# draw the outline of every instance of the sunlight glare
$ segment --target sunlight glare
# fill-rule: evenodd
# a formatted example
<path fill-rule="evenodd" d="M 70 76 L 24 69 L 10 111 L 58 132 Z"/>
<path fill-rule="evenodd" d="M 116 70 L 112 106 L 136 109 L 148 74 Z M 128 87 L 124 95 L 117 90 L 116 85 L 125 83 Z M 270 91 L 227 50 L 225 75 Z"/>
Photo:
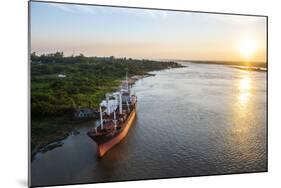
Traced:
<path fill-rule="evenodd" d="M 245 91 L 249 90 L 251 83 L 251 81 L 249 77 L 246 77 L 240 80 L 240 90 Z"/>
<path fill-rule="evenodd" d="M 250 95 L 251 84 L 251 80 L 250 77 L 245 77 L 241 79 L 239 83 L 239 91 L 240 89 L 239 100 L 240 104 L 241 104 L 245 105 L 249 99 Z"/>
<path fill-rule="evenodd" d="M 239 50 L 242 56 L 247 60 L 249 60 L 254 54 L 257 50 L 257 45 L 256 41 L 250 38 L 246 38 L 242 40 L 239 45 Z"/>

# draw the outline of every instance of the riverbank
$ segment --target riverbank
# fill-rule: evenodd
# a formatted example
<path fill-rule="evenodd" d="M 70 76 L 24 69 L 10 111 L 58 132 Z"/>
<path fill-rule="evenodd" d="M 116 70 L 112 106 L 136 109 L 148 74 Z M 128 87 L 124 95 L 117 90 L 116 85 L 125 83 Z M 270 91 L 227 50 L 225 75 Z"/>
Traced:
<path fill-rule="evenodd" d="M 104 70 L 104 67 L 100 70 L 105 73 L 101 75 L 101 72 L 97 72 L 95 76 L 87 72 L 94 67 L 93 71 L 97 69 L 96 63 L 90 66 L 87 64 L 58 64 L 59 66 L 64 68 L 66 73 L 64 78 L 60 78 L 48 75 L 54 75 L 54 73 L 50 72 L 38 75 L 33 71 L 32 74 L 32 103 L 31 134 L 31 150 L 32 156 L 39 152 L 48 151 L 61 146 L 59 142 L 75 132 L 75 127 L 79 127 L 81 121 L 74 120 L 72 116 L 73 110 L 79 106 L 79 108 L 83 108 L 96 109 L 101 100 L 104 99 L 104 95 L 109 92 L 112 92 L 118 89 L 124 80 L 124 74 L 119 73 L 122 69 L 118 66 L 124 67 L 123 63 L 119 64 L 116 60 L 111 60 L 114 62 L 103 62 L 108 68 L 109 72 Z M 183 65 L 173 62 L 160 62 L 148 61 L 130 60 L 131 64 L 128 65 L 129 79 L 129 84 L 132 85 L 138 80 L 150 76 L 156 76 L 148 72 L 159 70 L 184 67 Z M 33 68 L 42 69 L 47 65 L 51 70 L 56 68 L 54 64 L 48 64 L 44 65 L 36 63 L 34 66 L 32 63 Z M 89 118 L 84 121 L 91 121 L 96 120 L 93 118 Z M 93 83 L 86 86 L 84 82 Z M 66 70 L 71 68 L 71 72 L 67 73 Z M 58 143 L 57 145 L 53 145 L 54 141 Z M 78 72 L 72 72 L 74 68 Z M 83 73 L 83 77 L 80 73 L 79 72 Z"/>
<path fill-rule="evenodd" d="M 37 135 L 39 136 L 32 137 L 31 142 L 31 146 L 32 150 L 31 153 L 32 159 L 37 153 L 42 152 L 44 152 L 43 153 L 61 146 L 64 145 L 60 142 L 65 139 L 70 135 L 75 134 L 79 134 L 79 132 L 75 129 L 81 124 L 88 121 L 94 121 L 97 119 L 93 118 L 89 118 L 82 120 L 74 120 L 74 119 L 67 116 L 63 116 L 65 117 L 55 117 L 50 119 L 48 118 L 42 119 L 32 120 L 31 126 L 36 128 L 36 130 L 33 130 L 33 133 L 38 131 Z M 146 73 L 142 75 L 135 75 L 128 78 L 128 82 L 130 86 L 134 85 L 136 81 L 137 81 L 144 78 L 152 76 L 156 76 L 154 75 L 156 74 Z M 125 80 L 121 80 L 118 87 L 115 87 L 115 91 L 116 90 L 121 87 L 122 87 L 123 82 L 127 81 Z"/>
<path fill-rule="evenodd" d="M 33 120 L 32 122 L 32 126 L 36 127 L 40 133 L 40 137 L 39 137 L 32 139 L 31 145 L 32 151 L 31 156 L 32 154 L 32 158 L 39 152 L 45 152 L 62 146 L 61 141 L 65 139 L 70 135 L 75 134 L 79 134 L 75 127 L 79 127 L 79 125 L 88 121 L 94 121 L 98 119 L 94 118 L 90 118 L 79 120 L 75 120 L 66 116 L 64 117 L 60 117 L 49 119 L 45 119 Z M 142 75 L 135 75 L 128 78 L 128 82 L 131 86 L 135 84 L 135 82 L 141 79 L 152 76 L 156 76 L 154 75 L 156 74 L 146 73 Z M 127 81 L 126 80 L 122 80 L 119 85 L 120 86 L 115 88 L 117 89 L 121 87 L 122 87 L 123 82 Z M 48 129 L 45 128 L 48 127 Z"/>
<path fill-rule="evenodd" d="M 238 66 L 232 66 L 232 68 L 234 68 L 247 71 L 254 71 L 263 72 L 267 72 L 267 69 L 266 68 L 258 67 L 250 67 L 246 66 L 248 67 L 244 66 L 246 67 Z"/>
<path fill-rule="evenodd" d="M 73 126 L 75 123 L 75 121 L 72 121 L 69 117 L 65 116 L 63 117 L 48 118 L 42 119 L 43 118 L 37 119 L 33 119 L 31 122 L 32 135 L 31 136 L 31 155 L 32 157 L 37 153 L 41 151 L 46 151 L 46 147 L 51 143 L 60 141 L 68 137 L 73 130 Z"/>
<path fill-rule="evenodd" d="M 221 65 L 238 66 L 244 66 L 245 64 L 245 62 L 235 61 L 216 61 L 200 60 L 176 60 L 174 61 L 181 62 L 188 62 L 198 64 L 214 64 Z M 265 62 L 253 62 L 249 63 L 254 67 L 265 68 L 267 67 L 267 63 Z"/>

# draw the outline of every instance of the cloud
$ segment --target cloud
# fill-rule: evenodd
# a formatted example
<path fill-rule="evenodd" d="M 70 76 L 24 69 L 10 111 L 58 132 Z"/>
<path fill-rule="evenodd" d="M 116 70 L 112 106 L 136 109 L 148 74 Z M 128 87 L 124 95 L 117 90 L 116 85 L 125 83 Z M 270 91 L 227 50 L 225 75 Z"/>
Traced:
<path fill-rule="evenodd" d="M 138 17 L 148 17 L 154 19 L 163 19 L 167 17 L 168 16 L 168 12 L 163 10 L 144 9 L 134 8 L 117 8 L 113 7 L 108 11 L 112 11 L 110 12 L 117 15 L 119 14 Z M 105 10 L 104 13 L 106 13 Z"/>
<path fill-rule="evenodd" d="M 248 25 L 259 24 L 265 24 L 266 22 L 266 18 L 264 17 L 251 16 L 237 15 L 212 15 L 214 16 L 216 20 L 228 23 L 229 24 L 236 24 L 250 26 Z"/>
<path fill-rule="evenodd" d="M 144 10 L 147 11 L 150 16 L 154 18 L 166 18 L 167 16 L 167 11 L 159 10 L 151 10 L 147 9 L 149 10 Z"/>
<path fill-rule="evenodd" d="M 75 13 L 82 13 L 87 14 L 96 15 L 97 13 L 95 9 L 96 8 L 92 6 L 82 5 L 72 5 L 64 4 L 54 3 L 50 3 L 51 6 L 64 11 L 66 12 Z"/>
<path fill-rule="evenodd" d="M 165 18 L 167 17 L 167 11 L 160 10 L 144 9 L 125 8 L 103 7 L 87 5 L 72 5 L 57 3 L 50 3 L 51 6 L 66 12 L 73 13 L 81 13 L 91 15 L 97 15 L 98 12 L 102 13 L 106 13 L 110 12 L 116 14 L 129 14 L 135 16 L 147 16 L 154 19 Z"/>
<path fill-rule="evenodd" d="M 54 7 L 64 11 L 73 13 L 74 12 L 73 9 L 72 9 L 67 5 L 56 3 L 50 3 L 50 5 Z"/>
<path fill-rule="evenodd" d="M 83 13 L 89 14 L 93 14 L 93 15 L 97 14 L 97 13 L 94 7 L 93 6 L 81 5 L 74 5 L 75 8 L 79 11 Z"/>

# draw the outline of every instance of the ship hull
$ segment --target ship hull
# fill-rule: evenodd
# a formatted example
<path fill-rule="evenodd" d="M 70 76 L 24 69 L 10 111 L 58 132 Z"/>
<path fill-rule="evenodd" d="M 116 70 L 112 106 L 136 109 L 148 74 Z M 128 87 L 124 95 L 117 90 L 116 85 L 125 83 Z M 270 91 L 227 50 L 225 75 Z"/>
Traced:
<path fill-rule="evenodd" d="M 134 121 L 136 118 L 136 105 L 131 112 L 129 116 L 125 122 L 124 123 L 124 127 L 121 132 L 109 140 L 103 143 L 97 143 L 97 153 L 98 157 L 103 157 L 110 149 L 116 145 L 125 138 L 128 133 L 130 128 L 134 122 Z"/>

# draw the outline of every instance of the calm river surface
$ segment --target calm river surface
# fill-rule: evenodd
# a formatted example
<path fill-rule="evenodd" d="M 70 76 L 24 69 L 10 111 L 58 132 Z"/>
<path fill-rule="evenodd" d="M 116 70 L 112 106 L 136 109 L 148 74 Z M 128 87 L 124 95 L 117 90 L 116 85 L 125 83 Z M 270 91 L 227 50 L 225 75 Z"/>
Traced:
<path fill-rule="evenodd" d="M 267 171 L 267 142 L 266 89 L 266 73 L 240 70 L 228 66 L 186 63 L 187 67 L 153 72 L 156 76 L 148 77 L 137 81 L 133 88 L 138 97 L 137 120 L 131 128 L 127 137 L 118 145 L 112 149 L 101 159 L 97 159 L 95 143 L 86 135 L 87 131 L 95 122 L 88 122 L 78 126 L 79 134 L 70 136 L 62 142 L 62 146 L 46 152 L 37 154 L 31 164 L 32 176 L 32 185 L 46 185 L 127 180 L 201 175 Z"/>

